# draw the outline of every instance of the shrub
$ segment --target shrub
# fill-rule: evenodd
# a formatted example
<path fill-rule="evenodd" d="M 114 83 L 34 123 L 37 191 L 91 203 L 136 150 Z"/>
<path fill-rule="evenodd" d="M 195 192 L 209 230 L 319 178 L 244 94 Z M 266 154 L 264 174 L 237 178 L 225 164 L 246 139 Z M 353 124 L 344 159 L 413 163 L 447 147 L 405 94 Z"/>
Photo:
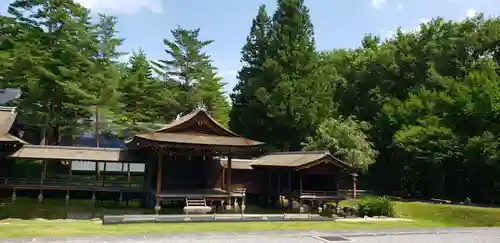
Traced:
<path fill-rule="evenodd" d="M 385 197 L 365 197 L 360 200 L 358 204 L 358 216 L 362 217 L 365 216 L 373 217 L 376 216 L 384 216 L 391 217 L 395 216 L 394 204 L 389 198 Z"/>
<path fill-rule="evenodd" d="M 323 217 L 333 218 L 334 213 L 334 209 L 333 211 L 332 207 L 328 207 L 324 209 L 318 214 Z"/>
<path fill-rule="evenodd" d="M 354 206 L 347 206 L 342 209 L 342 211 L 346 214 L 344 215 L 351 216 L 356 216 L 358 211 L 358 209 Z"/>

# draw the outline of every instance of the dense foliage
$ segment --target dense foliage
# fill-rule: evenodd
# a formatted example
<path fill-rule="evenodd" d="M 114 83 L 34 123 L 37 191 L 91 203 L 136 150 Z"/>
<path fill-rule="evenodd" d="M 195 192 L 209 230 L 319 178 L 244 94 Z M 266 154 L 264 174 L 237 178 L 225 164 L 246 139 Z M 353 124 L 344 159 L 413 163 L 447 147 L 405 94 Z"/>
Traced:
<path fill-rule="evenodd" d="M 138 50 L 125 65 L 116 61 L 124 54 L 117 51 L 123 41 L 115 27 L 116 17 L 101 15 L 95 21 L 91 19 L 89 10 L 70 0 L 16 0 L 11 3 L 7 14 L 0 17 L 0 87 L 17 87 L 23 91 L 21 98 L 15 101 L 23 121 L 43 128 L 42 144 L 57 144 L 62 134 L 77 134 L 83 131 L 118 132 L 126 128 L 133 133 L 151 128 L 149 124 L 168 122 L 180 114 L 202 105 L 219 121 L 242 135 L 265 142 L 277 150 L 326 150 L 365 172 L 361 183 L 384 193 L 402 191 L 408 194 L 452 198 L 459 200 L 469 197 L 475 202 L 490 202 L 498 198 L 500 163 L 500 79 L 500 18 L 477 17 L 452 22 L 438 17 L 413 31 L 398 30 L 391 38 L 383 40 L 376 36 L 367 35 L 361 41 L 361 46 L 354 49 L 339 49 L 323 52 L 316 52 L 313 27 L 308 9 L 303 0 L 277 0 L 277 10 L 270 16 L 263 5 L 259 8 L 241 52 L 242 67 L 229 104 L 222 90 L 224 84 L 205 49 L 213 40 L 199 40 L 199 29 L 184 29 L 179 27 L 171 31 L 172 37 L 163 40 L 166 56 L 162 61 L 150 62 L 143 51 Z"/>
<path fill-rule="evenodd" d="M 311 53 L 309 48 L 314 46 L 313 32 L 306 7 L 298 0 L 280 0 L 275 14 L 270 19 L 263 6 L 259 9 L 242 52 L 243 67 L 239 74 L 239 81 L 232 96 L 231 128 L 250 137 L 272 143 L 277 150 L 311 150 L 326 149 L 356 167 L 367 171 L 361 183 L 383 193 L 404 192 L 415 196 L 444 197 L 460 200 L 469 197 L 476 201 L 489 202 L 500 199 L 498 174 L 500 170 L 499 126 L 496 121 L 499 117 L 499 109 L 500 18 L 485 19 L 483 15 L 459 21 L 453 21 L 437 18 L 412 31 L 399 30 L 390 38 L 382 40 L 377 36 L 367 35 L 361 40 L 361 47 L 353 49 L 341 49 Z M 279 40 L 280 36 L 294 36 L 285 40 Z M 255 129 L 266 132 L 257 133 Z"/>
<path fill-rule="evenodd" d="M 394 217 L 395 215 L 394 203 L 390 199 L 386 197 L 364 197 L 358 202 L 357 207 L 357 212 L 358 216 L 362 217 L 366 216 L 370 217 L 379 216 Z"/>
<path fill-rule="evenodd" d="M 323 121 L 319 126 L 314 137 L 307 137 L 303 149 L 312 151 L 325 150 L 331 151 L 334 156 L 355 167 L 366 171 L 370 165 L 374 163 L 378 152 L 373 148 L 373 144 L 369 140 L 364 131 L 368 130 L 368 125 L 366 122 L 358 121 L 351 117 L 344 119 L 340 116 L 338 119 L 328 118 Z"/>
<path fill-rule="evenodd" d="M 150 124 L 169 122 L 179 114 L 188 112 L 202 103 L 221 123 L 227 124 L 228 120 L 229 104 L 223 91 L 223 84 L 218 76 L 209 55 L 203 52 L 203 48 L 213 41 L 202 41 L 198 39 L 198 30 L 187 30 L 179 27 L 172 31 L 172 40 L 164 39 L 169 60 L 151 64 L 142 50 L 132 54 L 128 64 L 117 62 L 125 53 L 118 52 L 118 48 L 125 40 L 116 36 L 120 33 L 115 28 L 118 18 L 99 14 L 96 22 L 90 18 L 90 11 L 71 0 L 15 0 L 9 5 L 8 14 L 0 17 L 0 26 L 2 34 L 0 41 L 0 88 L 10 87 L 21 88 L 22 96 L 12 104 L 18 106 L 23 123 L 43 128 L 41 144 L 59 144 L 62 134 L 76 134 L 95 130 L 98 134 L 112 132 L 122 136 L 124 131 L 133 133 L 151 128 Z M 153 70 L 160 74 L 155 76 Z"/>

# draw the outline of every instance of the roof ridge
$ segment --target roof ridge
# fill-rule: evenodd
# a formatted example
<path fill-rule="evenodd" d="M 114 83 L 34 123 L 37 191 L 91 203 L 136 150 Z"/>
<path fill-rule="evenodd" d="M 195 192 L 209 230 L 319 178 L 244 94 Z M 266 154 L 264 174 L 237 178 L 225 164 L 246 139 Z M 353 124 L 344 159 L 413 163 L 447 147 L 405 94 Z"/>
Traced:
<path fill-rule="evenodd" d="M 316 151 L 291 151 L 277 152 L 273 152 L 265 155 L 278 155 L 295 154 L 325 154 L 329 153 L 329 151 L 323 150 L 320 150 Z"/>
<path fill-rule="evenodd" d="M 124 148 L 113 148 L 95 147 L 75 146 L 64 146 L 44 145 L 24 145 L 23 147 L 27 148 L 31 148 L 50 149 L 67 149 L 82 150 L 101 151 L 128 151 L 128 149 Z"/>
<path fill-rule="evenodd" d="M 6 106 L 0 106 L 0 111 L 6 111 L 15 112 L 17 108 L 18 107 Z"/>

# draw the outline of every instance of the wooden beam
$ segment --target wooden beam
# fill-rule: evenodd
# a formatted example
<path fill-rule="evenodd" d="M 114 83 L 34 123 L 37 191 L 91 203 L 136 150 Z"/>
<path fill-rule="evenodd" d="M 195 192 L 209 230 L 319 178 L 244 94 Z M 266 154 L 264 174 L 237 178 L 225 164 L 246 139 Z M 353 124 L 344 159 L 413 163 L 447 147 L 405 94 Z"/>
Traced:
<path fill-rule="evenodd" d="M 227 188 L 226 188 L 228 195 L 228 202 L 229 204 L 231 199 L 230 195 L 232 190 L 232 156 L 230 153 L 228 156 L 227 180 Z"/>
<path fill-rule="evenodd" d="M 160 198 L 161 188 L 162 174 L 163 154 L 159 153 L 158 156 L 158 163 L 157 174 L 156 193 L 156 205 L 157 207 L 160 206 Z"/>
<path fill-rule="evenodd" d="M 131 179 L 130 166 L 130 161 L 127 165 L 128 169 L 127 167 L 127 179 L 129 183 Z"/>
<path fill-rule="evenodd" d="M 303 180 L 302 176 L 303 177 L 301 173 L 299 173 L 299 198 L 300 206 L 299 206 L 301 209 L 302 210 L 303 205 L 302 195 L 303 189 Z M 301 214 L 302 212 L 301 210 Z"/>
<path fill-rule="evenodd" d="M 292 171 L 289 171 L 288 174 L 288 210 L 291 211 L 292 211 L 293 205 L 292 188 Z"/>
<path fill-rule="evenodd" d="M 354 173 L 351 174 L 353 181 L 353 199 L 356 199 L 357 195 L 357 179 L 358 175 Z"/>

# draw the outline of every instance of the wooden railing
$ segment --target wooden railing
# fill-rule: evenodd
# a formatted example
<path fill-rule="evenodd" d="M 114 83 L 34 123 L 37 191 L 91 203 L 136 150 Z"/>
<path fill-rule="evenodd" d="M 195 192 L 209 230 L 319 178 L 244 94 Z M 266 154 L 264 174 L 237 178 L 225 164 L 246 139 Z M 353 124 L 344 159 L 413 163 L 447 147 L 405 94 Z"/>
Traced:
<path fill-rule="evenodd" d="M 373 192 L 370 190 L 356 190 L 356 197 L 360 197 L 373 195 Z M 339 189 L 339 194 L 346 196 L 348 198 L 353 198 L 353 194 L 354 194 L 352 189 L 341 189 L 340 191 Z"/>
<path fill-rule="evenodd" d="M 336 191 L 302 191 L 302 193 L 298 190 L 297 190 L 292 193 L 296 196 L 298 196 L 308 198 L 328 197 L 335 197 L 339 196 L 339 193 Z"/>
<path fill-rule="evenodd" d="M 342 190 L 334 191 L 302 191 L 302 193 L 301 194 L 299 190 L 293 191 L 293 195 L 298 197 L 299 196 L 305 198 L 322 198 L 341 197 L 352 198 L 353 196 L 353 190 L 351 189 L 340 189 Z M 357 190 L 356 192 L 356 196 L 359 197 L 367 196 L 372 195 L 372 191 L 368 190 Z"/>
<path fill-rule="evenodd" d="M 228 184 L 227 187 L 228 191 L 236 193 L 242 193 L 242 194 L 246 192 L 247 190 L 247 185 L 245 184 Z"/>
<path fill-rule="evenodd" d="M 47 178 L 43 180 L 39 178 L 7 178 L 3 177 L 5 178 L 0 178 L 0 185 L 16 187 L 14 186 L 51 186 L 58 187 L 56 186 L 65 187 L 86 187 L 105 188 L 128 189 L 138 189 L 142 188 L 142 184 L 134 182 L 120 181 L 96 181 L 76 179 L 72 179 L 68 178 L 60 179 Z"/>

